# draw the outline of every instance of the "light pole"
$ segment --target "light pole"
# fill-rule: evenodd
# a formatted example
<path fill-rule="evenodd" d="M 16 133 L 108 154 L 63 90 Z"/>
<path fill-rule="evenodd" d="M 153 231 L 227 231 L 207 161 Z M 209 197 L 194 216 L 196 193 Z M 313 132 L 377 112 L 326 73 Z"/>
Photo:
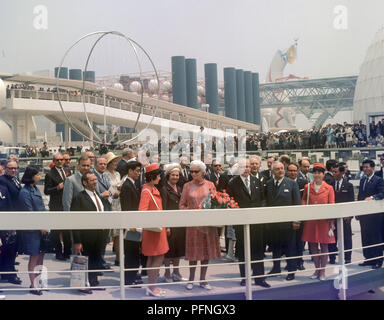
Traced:
<path fill-rule="evenodd" d="M 107 131 L 106 114 L 106 87 L 102 87 L 97 89 L 97 92 L 102 93 L 103 93 L 103 97 L 104 113 L 104 144 L 107 144 Z"/>
<path fill-rule="evenodd" d="M 208 129 L 210 127 L 209 124 L 209 111 L 208 111 L 210 107 L 210 105 L 208 104 L 202 104 L 201 107 L 205 109 L 206 109 L 207 115 L 207 125 Z"/>

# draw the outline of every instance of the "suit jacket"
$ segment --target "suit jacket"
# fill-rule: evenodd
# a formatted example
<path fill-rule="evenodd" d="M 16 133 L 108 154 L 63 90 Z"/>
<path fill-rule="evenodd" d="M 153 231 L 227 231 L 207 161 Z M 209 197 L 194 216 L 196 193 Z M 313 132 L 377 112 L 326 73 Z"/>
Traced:
<path fill-rule="evenodd" d="M 332 186 L 334 185 L 335 181 L 335 179 L 331 173 L 327 172 L 326 172 L 324 177 L 324 181 L 328 184 Z"/>
<path fill-rule="evenodd" d="M 265 197 L 264 186 L 262 181 L 250 175 L 250 183 L 251 193 L 250 195 L 240 175 L 232 179 L 228 184 L 227 193 L 238 203 L 240 208 L 244 208 L 257 207 L 265 206 Z"/>
<path fill-rule="evenodd" d="M 70 209 L 72 211 L 97 211 L 96 205 L 94 203 L 90 197 L 85 190 L 83 190 L 74 196 L 71 204 Z M 74 243 L 83 243 L 85 239 L 82 230 L 74 230 L 72 231 Z M 104 207 L 104 211 L 108 211 L 108 208 L 110 208 L 109 202 L 106 200 L 101 198 L 99 194 L 98 195 L 102 202 Z M 95 239 L 87 239 L 86 238 L 87 242 L 91 242 Z M 89 235 L 89 233 L 86 234 Z"/>
<path fill-rule="evenodd" d="M 93 172 L 96 175 L 98 182 L 96 190 L 99 194 L 103 194 L 102 193 L 109 190 L 110 186 L 108 178 L 106 176 L 105 172 L 102 174 L 101 174 L 94 169 Z"/>
<path fill-rule="evenodd" d="M 338 203 L 351 202 L 355 201 L 354 194 L 354 188 L 352 184 L 345 179 L 342 179 L 340 188 L 337 192 L 336 189 L 336 184 L 332 187 L 334 187 L 335 195 L 335 203 Z"/>
<path fill-rule="evenodd" d="M 307 176 L 307 179 L 304 175 L 300 170 L 298 173 L 298 179 L 299 177 L 307 181 L 307 183 L 313 182 L 314 181 L 313 174 L 309 172 L 308 172 L 306 176 Z"/>
<path fill-rule="evenodd" d="M 7 188 L 5 188 L 2 186 L 0 186 L 0 211 L 10 211 L 12 210 L 11 201 Z"/>
<path fill-rule="evenodd" d="M 120 175 L 122 178 L 124 173 L 127 174 L 127 172 L 125 172 L 125 168 L 127 164 L 127 163 L 128 162 L 123 159 L 121 159 L 118 164 L 116 169 L 117 173 L 118 171 Z"/>
<path fill-rule="evenodd" d="M 19 198 L 18 199 L 21 211 L 46 211 L 42 196 L 39 189 L 37 187 L 33 187 L 29 185 L 25 185 L 21 190 L 19 194 Z"/>
<path fill-rule="evenodd" d="M 63 209 L 62 199 L 63 195 L 63 189 L 59 190 L 57 190 L 57 186 L 64 181 L 59 173 L 55 167 L 54 167 L 45 175 L 44 194 L 50 196 L 49 205 L 49 209 L 52 211 L 62 211 Z"/>
<path fill-rule="evenodd" d="M 2 188 L 4 192 L 8 193 L 10 200 L 10 210 L 18 210 L 19 208 L 18 203 L 18 199 L 19 193 L 21 189 L 21 184 L 17 186 L 14 182 L 12 177 L 11 177 L 7 175 L 2 175 L 4 176 L 0 176 L 0 185 Z"/>
<path fill-rule="evenodd" d="M 298 184 L 294 181 L 286 177 L 284 177 L 277 189 L 274 184 L 274 180 L 270 179 L 267 183 L 267 206 L 286 206 L 301 205 L 301 198 Z M 292 225 L 289 221 L 284 223 L 279 223 L 279 228 L 288 229 L 292 228 Z"/>
<path fill-rule="evenodd" d="M 216 182 L 218 182 L 219 178 L 217 178 L 217 177 L 213 170 L 208 171 L 205 175 L 205 179 L 212 182 L 215 186 L 215 187 L 217 186 Z M 220 175 L 221 177 L 221 174 Z"/>
<path fill-rule="evenodd" d="M 383 168 L 379 169 L 381 170 L 375 172 L 375 175 L 383 179 L 384 178 L 383 175 Z"/>
<path fill-rule="evenodd" d="M 268 169 L 263 171 L 262 170 L 261 175 L 264 176 L 266 181 L 267 181 L 272 178 L 272 175 L 271 170 Z"/>
<path fill-rule="evenodd" d="M 83 186 L 81 182 L 81 178 L 82 176 L 80 172 L 76 172 L 75 174 L 67 178 L 64 184 L 63 194 L 62 198 L 63 210 L 66 211 L 70 211 L 72 200 L 77 194 L 83 190 L 84 190 Z"/>
<path fill-rule="evenodd" d="M 220 175 L 219 181 L 216 189 L 220 192 L 224 192 L 222 191 L 225 190 L 227 191 L 229 181 L 234 176 L 227 171 L 226 172 Z"/>
<path fill-rule="evenodd" d="M 358 201 L 364 200 L 365 198 L 370 197 L 372 196 L 375 200 L 379 200 L 384 199 L 384 180 L 379 177 L 375 175 L 373 175 L 369 182 L 366 183 L 365 190 L 363 190 L 365 182 L 366 182 L 368 178 L 366 177 L 362 178 L 360 181 L 358 197 Z"/>
<path fill-rule="evenodd" d="M 192 178 L 190 174 L 190 168 L 188 167 L 186 167 L 187 173 L 187 177 L 184 177 L 183 172 L 183 170 L 180 174 L 180 177 L 178 182 L 177 185 L 181 187 L 181 189 L 183 188 L 184 184 L 192 180 Z"/>
<path fill-rule="evenodd" d="M 167 183 L 160 189 L 160 193 L 162 200 L 162 205 L 164 210 L 178 210 L 179 208 L 179 204 L 181 196 L 182 190 L 178 185 L 177 188 L 177 192 Z"/>
<path fill-rule="evenodd" d="M 305 185 L 309 183 L 308 182 L 303 176 L 299 176 L 298 174 L 296 181 L 297 185 L 298 184 L 301 197 L 301 198 L 303 197 L 304 189 Z"/>
<path fill-rule="evenodd" d="M 120 199 L 121 207 L 122 211 L 137 211 L 139 207 L 140 199 L 140 192 L 134 184 L 128 179 L 126 179 L 126 180 L 122 186 L 120 195 Z"/>

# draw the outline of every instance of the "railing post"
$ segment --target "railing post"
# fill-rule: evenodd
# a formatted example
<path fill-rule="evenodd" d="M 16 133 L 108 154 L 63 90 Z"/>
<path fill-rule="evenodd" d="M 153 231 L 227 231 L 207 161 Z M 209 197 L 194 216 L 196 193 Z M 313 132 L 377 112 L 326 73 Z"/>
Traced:
<path fill-rule="evenodd" d="M 119 229 L 119 251 L 120 271 L 120 294 L 121 300 L 125 300 L 125 275 L 124 268 L 125 270 L 124 255 L 124 229 Z"/>
<path fill-rule="evenodd" d="M 338 239 L 337 243 L 338 249 L 338 260 L 339 268 L 338 273 L 338 277 L 339 281 L 341 276 L 341 283 L 339 282 L 339 299 L 342 300 L 346 300 L 347 277 L 345 264 L 344 241 L 344 239 L 343 218 L 338 218 L 337 221 L 337 235 Z"/>
<path fill-rule="evenodd" d="M 246 286 L 246 300 L 252 300 L 252 285 L 251 274 L 252 276 L 251 269 L 251 258 L 250 237 L 250 226 L 251 225 L 248 224 L 244 225 L 244 244 L 245 262 L 245 266 Z"/>

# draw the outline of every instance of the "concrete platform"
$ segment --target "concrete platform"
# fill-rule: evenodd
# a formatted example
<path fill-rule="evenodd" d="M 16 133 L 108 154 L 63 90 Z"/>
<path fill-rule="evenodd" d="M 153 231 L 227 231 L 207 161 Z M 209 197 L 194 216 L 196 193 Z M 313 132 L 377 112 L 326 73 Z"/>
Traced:
<path fill-rule="evenodd" d="M 45 256 L 44 264 L 48 271 L 59 271 L 54 273 L 49 273 L 48 286 L 51 290 L 48 292 L 44 292 L 42 296 L 36 296 L 29 293 L 29 279 L 27 274 L 18 274 L 23 281 L 21 286 L 14 285 L 4 282 L 0 283 L 0 289 L 26 289 L 22 291 L 3 291 L 2 295 L 6 295 L 6 300 L 113 300 L 120 299 L 119 267 L 112 266 L 112 272 L 105 272 L 103 276 L 99 277 L 100 285 L 111 287 L 103 291 L 93 291 L 93 295 L 86 295 L 72 289 L 59 289 L 65 286 L 69 286 L 69 274 L 60 272 L 69 270 L 70 263 L 56 260 L 52 253 Z M 325 300 L 331 300 L 338 299 L 337 292 L 334 285 L 338 270 L 336 265 L 327 265 L 331 268 L 327 270 L 327 281 L 322 282 L 308 278 L 314 272 L 308 270 L 315 267 L 309 258 L 305 258 L 305 265 L 307 270 L 296 274 L 295 280 L 287 282 L 284 275 L 266 279 L 273 288 L 267 289 L 253 286 L 253 299 L 262 300 L 284 300 L 289 299 L 306 300 L 310 299 Z M 203 300 L 245 300 L 245 288 L 239 285 L 240 279 L 230 279 L 239 277 L 238 266 L 229 264 L 228 260 L 223 258 L 212 262 L 219 265 L 209 267 L 207 277 L 213 287 L 212 291 L 207 291 L 196 285 L 192 291 L 186 290 L 184 284 L 166 284 L 162 287 L 167 291 L 166 299 L 188 300 L 192 299 Z M 372 270 L 368 267 L 360 267 L 356 265 L 347 266 L 349 275 L 347 295 L 349 299 L 361 299 L 365 300 L 384 299 L 384 276 L 384 269 Z M 145 296 L 145 288 L 125 288 L 126 299 L 134 300 L 159 299 Z M 361 247 L 359 225 L 357 221 L 353 220 L 353 237 L 354 247 Z M 24 255 L 17 258 L 20 265 L 16 267 L 19 271 L 26 271 L 29 257 Z M 110 264 L 114 263 L 115 257 L 110 244 L 107 249 L 106 259 Z M 268 252 L 265 265 L 266 274 L 272 267 L 272 262 L 267 261 L 272 257 Z M 362 260 L 362 254 L 359 250 L 352 255 L 352 261 Z M 180 271 L 185 277 L 189 274 L 188 268 L 184 268 Z M 181 266 L 187 266 L 187 261 L 181 260 Z M 374 289 L 376 293 L 368 293 L 369 289 Z M 147 283 L 147 277 L 143 277 L 144 282 Z M 199 274 L 199 268 L 196 274 L 198 280 Z M 282 267 L 286 266 L 284 261 Z M 163 270 L 159 273 L 163 275 Z"/>

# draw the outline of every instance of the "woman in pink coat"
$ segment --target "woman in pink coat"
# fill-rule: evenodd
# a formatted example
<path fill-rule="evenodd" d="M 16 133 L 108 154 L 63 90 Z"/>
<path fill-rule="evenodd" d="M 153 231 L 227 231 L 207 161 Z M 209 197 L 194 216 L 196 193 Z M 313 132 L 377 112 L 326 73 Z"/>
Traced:
<path fill-rule="evenodd" d="M 312 254 L 319 254 L 319 243 L 320 245 L 320 252 L 325 255 L 319 256 L 314 256 L 313 259 L 316 269 L 315 273 L 310 277 L 313 279 L 319 279 L 322 281 L 326 280 L 325 273 L 325 268 L 328 258 L 328 243 L 335 243 L 335 238 L 333 234 L 334 226 L 334 220 L 325 219 L 323 220 L 313 220 L 305 222 L 303 233 L 302 240 L 308 242 L 311 250 Z M 313 172 L 314 182 L 306 185 L 304 191 L 302 202 L 303 205 L 310 204 L 328 204 L 335 203 L 334 188 L 323 181 L 325 173 L 325 165 L 316 162 L 313 167 Z M 308 197 L 308 185 L 309 187 L 309 200 Z"/>
<path fill-rule="evenodd" d="M 169 249 L 167 238 L 166 229 L 163 227 L 161 232 L 156 232 L 147 230 L 143 230 L 142 237 L 142 254 L 148 257 L 146 268 L 159 268 L 157 269 L 147 270 L 148 280 L 151 285 L 147 289 L 146 294 L 152 296 L 161 297 L 165 296 L 165 290 L 156 287 L 159 270 L 163 262 L 165 253 L 167 253 Z M 161 171 L 158 164 L 151 164 L 145 167 L 146 171 L 146 183 L 143 187 L 139 207 L 139 211 L 147 211 L 162 210 L 162 201 L 159 190 L 154 186 L 159 183 Z"/>

